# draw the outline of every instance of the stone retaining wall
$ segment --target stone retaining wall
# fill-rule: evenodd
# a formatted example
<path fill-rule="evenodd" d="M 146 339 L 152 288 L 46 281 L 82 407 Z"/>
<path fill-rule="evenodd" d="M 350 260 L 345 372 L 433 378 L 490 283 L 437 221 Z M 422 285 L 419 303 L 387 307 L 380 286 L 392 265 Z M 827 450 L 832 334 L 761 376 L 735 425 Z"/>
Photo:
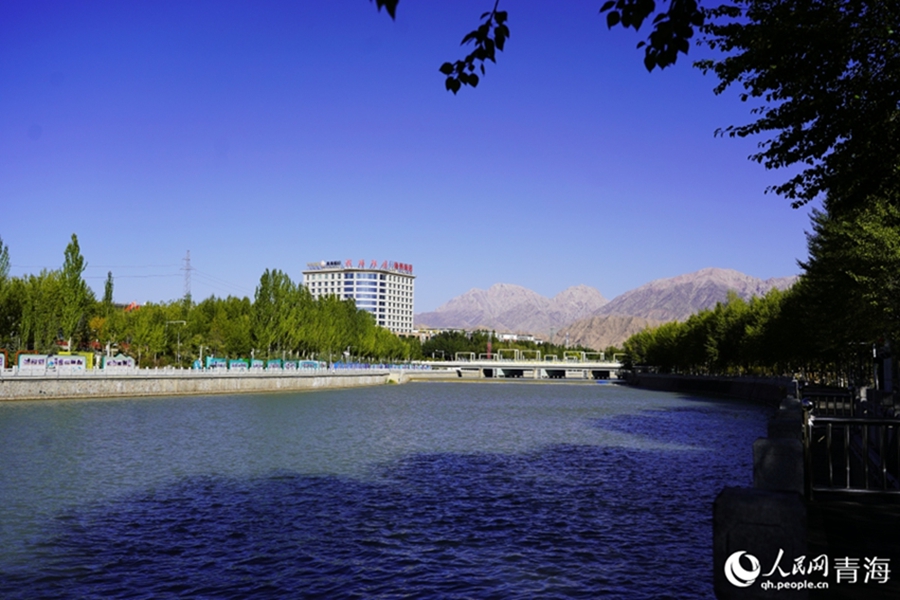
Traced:
<path fill-rule="evenodd" d="M 39 399 L 85 398 L 183 395 L 281 391 L 356 387 L 386 384 L 390 373 L 386 371 L 307 373 L 267 375 L 263 374 L 221 374 L 199 373 L 158 374 L 146 373 L 123 375 L 97 375 L 91 374 L 36 377 L 21 376 L 0 378 L 0 401 Z"/>
<path fill-rule="evenodd" d="M 719 395 L 760 402 L 776 406 L 788 395 L 797 396 L 796 382 L 788 378 L 716 377 L 635 373 L 628 376 L 628 383 L 642 388 L 663 391 Z"/>

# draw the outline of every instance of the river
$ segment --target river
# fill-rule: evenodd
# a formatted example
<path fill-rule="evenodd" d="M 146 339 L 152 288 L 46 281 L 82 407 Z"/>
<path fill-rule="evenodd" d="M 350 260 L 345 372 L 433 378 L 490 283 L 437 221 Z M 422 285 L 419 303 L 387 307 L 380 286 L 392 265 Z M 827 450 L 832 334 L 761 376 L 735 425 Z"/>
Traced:
<path fill-rule="evenodd" d="M 647 391 L 612 385 L 553 383 L 426 383 L 316 392 L 196 397 L 17 402 L 0 404 L 0 598 L 456 598 L 712 598 L 712 501 L 724 485 L 751 485 L 753 440 L 764 435 L 770 409 L 752 404 Z"/>

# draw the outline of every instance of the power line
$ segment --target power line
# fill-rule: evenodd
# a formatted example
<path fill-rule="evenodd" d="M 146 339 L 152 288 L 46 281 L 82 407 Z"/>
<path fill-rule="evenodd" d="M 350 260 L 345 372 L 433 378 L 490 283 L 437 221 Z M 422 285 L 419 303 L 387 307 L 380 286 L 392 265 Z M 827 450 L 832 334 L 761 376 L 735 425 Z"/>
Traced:
<path fill-rule="evenodd" d="M 115 279 L 128 278 L 150 278 L 173 277 L 180 277 L 180 274 L 156 274 L 154 275 L 117 275 L 114 277 Z M 106 276 L 86 276 L 82 279 L 106 279 Z"/>
<path fill-rule="evenodd" d="M 249 293 L 247 288 L 218 278 L 214 276 L 205 273 L 193 267 L 192 270 L 206 285 L 220 289 L 226 288 L 246 294 Z"/>

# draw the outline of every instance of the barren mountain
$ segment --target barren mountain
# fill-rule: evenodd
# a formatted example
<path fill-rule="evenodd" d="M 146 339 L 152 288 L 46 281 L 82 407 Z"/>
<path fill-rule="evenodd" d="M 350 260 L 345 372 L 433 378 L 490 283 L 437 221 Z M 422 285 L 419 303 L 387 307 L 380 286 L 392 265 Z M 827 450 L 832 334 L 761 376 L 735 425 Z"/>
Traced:
<path fill-rule="evenodd" d="M 554 341 L 560 343 L 560 336 L 567 333 L 570 345 L 580 345 L 600 351 L 610 346 L 621 347 L 625 340 L 646 328 L 659 326 L 662 322 L 633 316 L 615 315 L 597 315 L 573 322 L 559 333 Z"/>
<path fill-rule="evenodd" d="M 415 325 L 427 327 L 471 329 L 487 327 L 498 331 L 539 334 L 546 337 L 555 332 L 554 341 L 561 342 L 560 336 L 568 332 L 570 344 L 580 344 L 600 350 L 610 345 L 618 345 L 633 334 L 648 326 L 654 326 L 666 321 L 683 320 L 692 314 L 726 300 L 729 291 L 733 291 L 743 298 L 762 295 L 774 288 L 786 289 L 796 281 L 797 277 L 785 277 L 763 280 L 729 269 L 707 268 L 697 272 L 651 282 L 621 295 L 609 303 L 596 289 L 583 285 L 572 287 L 549 299 L 523 287 L 509 284 L 497 284 L 486 290 L 474 289 L 448 302 L 432 312 L 416 315 Z"/>
<path fill-rule="evenodd" d="M 597 311 L 596 315 L 619 315 L 636 316 L 659 321 L 683 320 L 702 309 L 714 307 L 717 302 L 726 302 L 728 292 L 733 291 L 744 299 L 763 295 L 774 288 L 786 289 L 796 281 L 797 277 L 786 277 L 763 280 L 730 269 L 708 268 L 696 272 L 671 278 L 656 280 L 620 295 Z"/>
<path fill-rule="evenodd" d="M 569 288 L 549 299 L 521 286 L 509 284 L 495 284 L 487 290 L 474 289 L 449 301 L 432 312 L 415 315 L 415 325 L 425 327 L 470 329 L 478 327 L 487 327 L 505 332 L 542 333 L 557 329 L 594 313 L 608 302 L 598 290 L 584 285 Z"/>

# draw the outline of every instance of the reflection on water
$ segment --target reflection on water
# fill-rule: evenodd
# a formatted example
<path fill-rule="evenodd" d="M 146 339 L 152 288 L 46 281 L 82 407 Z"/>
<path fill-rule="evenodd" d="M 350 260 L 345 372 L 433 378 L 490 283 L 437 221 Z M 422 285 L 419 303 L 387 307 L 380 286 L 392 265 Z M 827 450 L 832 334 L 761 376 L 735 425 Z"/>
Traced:
<path fill-rule="evenodd" d="M 723 485 L 747 485 L 751 471 L 750 444 L 764 432 L 766 411 L 760 407 L 603 386 L 429 383 L 323 393 L 62 403 L 25 403 L 0 407 L 0 450 L 4 463 L 0 484 L 0 598 L 235 597 L 366 597 L 478 598 L 711 597 L 711 501 Z"/>

